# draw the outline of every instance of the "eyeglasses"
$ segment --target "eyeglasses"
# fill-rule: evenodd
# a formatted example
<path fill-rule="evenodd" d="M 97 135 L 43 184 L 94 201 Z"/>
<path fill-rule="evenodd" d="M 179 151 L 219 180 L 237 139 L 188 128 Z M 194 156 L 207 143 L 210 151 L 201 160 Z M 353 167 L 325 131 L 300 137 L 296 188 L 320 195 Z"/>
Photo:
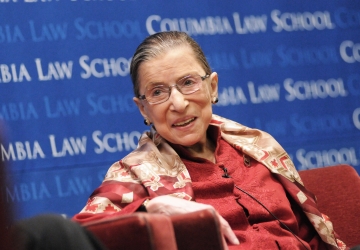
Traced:
<path fill-rule="evenodd" d="M 200 89 L 203 81 L 211 75 L 207 75 L 203 76 L 195 75 L 189 75 L 182 78 L 177 81 L 176 84 L 168 86 L 162 84 L 152 85 L 147 87 L 144 95 L 139 95 L 138 98 L 142 100 L 146 100 L 150 104 L 159 104 L 164 102 L 168 100 L 170 96 L 172 87 L 175 87 L 184 95 L 192 94 Z"/>

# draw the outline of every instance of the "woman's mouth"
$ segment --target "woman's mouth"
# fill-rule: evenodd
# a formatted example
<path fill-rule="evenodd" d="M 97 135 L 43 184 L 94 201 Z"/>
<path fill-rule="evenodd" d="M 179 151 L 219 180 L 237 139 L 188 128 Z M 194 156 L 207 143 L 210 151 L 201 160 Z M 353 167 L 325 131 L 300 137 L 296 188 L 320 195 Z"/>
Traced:
<path fill-rule="evenodd" d="M 191 118 L 187 120 L 174 124 L 173 123 L 173 127 L 178 127 L 185 126 L 189 124 L 195 120 L 196 118 L 194 117 L 192 118 Z"/>

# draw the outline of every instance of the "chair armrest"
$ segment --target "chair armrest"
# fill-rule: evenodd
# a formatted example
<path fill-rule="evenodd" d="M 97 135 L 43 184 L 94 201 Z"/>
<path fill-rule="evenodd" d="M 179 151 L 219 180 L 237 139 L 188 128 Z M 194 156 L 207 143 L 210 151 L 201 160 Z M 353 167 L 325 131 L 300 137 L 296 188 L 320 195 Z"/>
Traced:
<path fill-rule="evenodd" d="M 140 212 L 131 214 L 108 218 L 83 224 L 83 226 L 93 233 L 109 250 L 117 249 L 138 250 L 140 249 L 145 250 L 177 250 L 176 241 L 172 223 L 169 216 L 158 214 L 151 214 Z"/>
<path fill-rule="evenodd" d="M 200 249 L 215 250 L 224 250 L 224 244 L 222 240 L 222 235 L 220 229 L 220 224 L 214 210 L 207 209 L 191 213 L 171 216 L 171 221 L 172 221 L 176 237 L 177 246 L 179 250 L 196 250 Z"/>
<path fill-rule="evenodd" d="M 185 214 L 169 216 L 158 214 L 153 214 L 141 212 L 98 220 L 92 222 L 84 223 L 83 226 L 90 231 L 110 250 L 116 249 L 139 250 L 196 250 L 200 249 L 215 250 L 224 250 L 224 245 L 220 229 L 220 224 L 214 210 L 209 209 Z"/>

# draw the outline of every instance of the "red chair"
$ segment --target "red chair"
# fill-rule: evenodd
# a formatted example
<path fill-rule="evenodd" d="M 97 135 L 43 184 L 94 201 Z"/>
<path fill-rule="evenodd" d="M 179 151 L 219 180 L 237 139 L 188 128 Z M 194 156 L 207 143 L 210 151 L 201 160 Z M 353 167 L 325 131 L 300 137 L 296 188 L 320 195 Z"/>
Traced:
<path fill-rule="evenodd" d="M 339 165 L 335 166 L 327 167 L 301 171 L 299 173 L 306 187 L 316 195 L 320 211 L 330 217 L 330 219 L 333 223 L 335 231 L 339 234 L 339 238 L 345 242 L 349 248 L 360 244 L 360 179 L 358 174 L 354 168 L 348 165 Z"/>
<path fill-rule="evenodd" d="M 120 249 L 135 250 L 171 250 L 175 249 L 182 250 L 196 250 L 200 249 L 215 250 L 223 250 L 224 246 L 222 240 L 220 231 L 219 222 L 213 210 L 203 210 L 195 212 L 181 215 L 170 216 L 155 214 L 149 214 L 140 212 L 122 216 L 109 218 L 83 224 L 86 228 L 96 235 L 99 240 L 110 250 Z"/>
<path fill-rule="evenodd" d="M 98 239 L 109 249 L 119 249 L 136 250 L 140 249 L 145 250 L 175 250 L 177 249 L 174 231 L 170 218 L 167 216 L 159 214 L 149 214 L 140 212 L 122 216 L 108 218 L 84 224 L 82 225 L 85 227 L 98 237 Z"/>

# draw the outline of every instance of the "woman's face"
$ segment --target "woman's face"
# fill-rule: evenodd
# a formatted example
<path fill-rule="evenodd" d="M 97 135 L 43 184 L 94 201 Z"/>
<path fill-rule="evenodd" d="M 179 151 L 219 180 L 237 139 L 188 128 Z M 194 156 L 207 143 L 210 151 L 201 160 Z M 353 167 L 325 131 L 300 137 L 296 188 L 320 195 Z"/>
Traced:
<path fill-rule="evenodd" d="M 198 143 L 206 145 L 206 131 L 212 116 L 212 97 L 217 97 L 217 86 L 218 80 L 217 73 L 214 72 L 202 82 L 201 88 L 195 93 L 184 95 L 175 87 L 171 88 L 171 93 L 168 100 L 159 104 L 151 104 L 134 96 L 134 100 L 143 116 L 153 123 L 157 131 L 163 138 L 172 143 L 188 147 L 197 145 Z M 189 46 L 182 46 L 170 50 L 153 59 L 142 63 L 139 68 L 139 84 L 140 94 L 143 95 L 147 86 L 156 83 L 160 83 L 169 86 L 175 84 L 177 80 L 190 74 L 205 76 L 206 72 L 196 58 L 192 50 Z"/>

